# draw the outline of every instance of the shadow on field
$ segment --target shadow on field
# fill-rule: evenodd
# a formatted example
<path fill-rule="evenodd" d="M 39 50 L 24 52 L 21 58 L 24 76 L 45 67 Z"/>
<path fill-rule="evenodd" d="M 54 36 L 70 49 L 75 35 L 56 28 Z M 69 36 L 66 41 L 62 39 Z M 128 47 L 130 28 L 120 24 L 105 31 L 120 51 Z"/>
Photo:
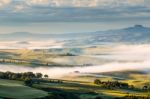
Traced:
<path fill-rule="evenodd" d="M 43 98 L 39 98 L 42 99 L 80 99 L 78 95 L 73 93 L 62 90 L 53 88 L 41 88 L 41 90 L 48 92 L 50 92 L 48 96 Z M 38 97 L 37 99 L 39 99 Z"/>

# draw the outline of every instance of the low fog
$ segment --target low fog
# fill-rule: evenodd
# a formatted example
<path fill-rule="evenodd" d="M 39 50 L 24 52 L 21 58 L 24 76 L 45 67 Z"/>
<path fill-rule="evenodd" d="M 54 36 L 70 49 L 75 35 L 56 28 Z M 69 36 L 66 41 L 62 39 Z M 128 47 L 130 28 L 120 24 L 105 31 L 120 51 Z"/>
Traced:
<path fill-rule="evenodd" d="M 59 41 L 54 40 L 50 40 L 40 41 L 41 40 L 37 41 L 36 40 L 34 41 L 0 41 L 0 49 L 42 49 L 57 48 L 62 48 L 64 43 Z"/>
<path fill-rule="evenodd" d="M 111 72 L 116 71 L 133 70 L 140 70 L 144 71 L 150 69 L 150 59 L 149 61 L 139 62 L 122 63 L 116 62 L 103 65 L 94 66 L 82 67 L 52 67 L 54 68 L 50 67 L 39 67 L 35 68 L 22 66 L 6 65 L 0 65 L 0 71 L 6 71 L 17 72 L 15 73 L 20 72 L 26 72 L 31 71 L 37 73 L 35 72 L 40 72 L 44 74 L 48 74 L 50 78 L 61 78 L 61 77 L 69 75 L 75 72 L 75 71 L 79 71 L 81 73 L 94 73 Z"/>
<path fill-rule="evenodd" d="M 19 72 L 29 72 L 27 71 L 36 72 L 40 72 L 44 74 L 48 74 L 50 78 L 59 78 L 63 77 L 67 75 L 71 75 L 72 74 L 76 72 L 74 71 L 78 71 L 81 73 L 97 73 L 108 72 L 119 71 L 130 70 L 134 70 L 147 71 L 149 74 L 150 68 L 150 45 L 122 45 L 118 46 L 113 46 L 113 47 L 110 53 L 109 51 L 107 57 L 104 56 L 106 55 L 101 56 L 105 59 L 106 58 L 112 59 L 113 61 L 100 65 L 93 66 L 75 67 L 39 67 L 35 68 L 24 66 L 5 65 L 0 65 L 0 71 L 4 71 Z M 133 60 L 131 61 L 126 61 L 122 62 L 116 60 Z"/>
<path fill-rule="evenodd" d="M 91 57 L 95 57 L 99 58 L 112 60 L 117 61 L 146 61 L 150 59 L 150 45 L 148 44 L 144 44 L 140 45 L 118 45 L 110 46 L 108 47 L 109 51 L 105 52 L 105 54 L 99 55 L 94 55 L 96 56 L 91 55 Z"/>

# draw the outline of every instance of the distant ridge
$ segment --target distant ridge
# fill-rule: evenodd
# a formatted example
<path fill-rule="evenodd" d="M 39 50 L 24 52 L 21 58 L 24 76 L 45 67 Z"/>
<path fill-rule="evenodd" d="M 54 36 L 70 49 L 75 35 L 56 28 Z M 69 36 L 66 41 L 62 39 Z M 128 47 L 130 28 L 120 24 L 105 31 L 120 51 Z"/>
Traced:
<path fill-rule="evenodd" d="M 145 27 L 142 25 L 134 25 L 133 27 L 129 27 L 121 29 L 112 30 L 104 31 L 91 32 L 85 33 L 76 33 L 52 34 L 38 34 L 26 32 L 18 32 L 7 34 L 0 34 L 0 40 L 17 40 L 21 41 L 32 40 L 49 40 L 51 39 L 61 41 L 59 40 L 64 41 L 66 46 L 76 46 L 89 45 L 89 44 L 91 45 L 107 43 L 149 43 L 150 41 L 150 29 L 149 27 Z"/>

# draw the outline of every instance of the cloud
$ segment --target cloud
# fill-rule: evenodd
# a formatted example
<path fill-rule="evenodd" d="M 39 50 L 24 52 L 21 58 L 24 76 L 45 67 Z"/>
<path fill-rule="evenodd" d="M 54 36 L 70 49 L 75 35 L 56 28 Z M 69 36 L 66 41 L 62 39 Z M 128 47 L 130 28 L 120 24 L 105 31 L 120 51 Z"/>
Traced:
<path fill-rule="evenodd" d="M 10 0 L 0 0 L 0 7 L 2 7 L 10 3 L 12 1 Z"/>
<path fill-rule="evenodd" d="M 74 0 L 73 3 L 72 7 L 73 6 L 78 7 L 106 7 L 104 6 L 111 7 L 126 6 L 140 5 L 144 4 L 144 0 Z"/>
<path fill-rule="evenodd" d="M 149 14 L 150 9 L 146 7 L 141 7 L 137 6 L 131 7 L 126 7 L 110 8 L 106 8 L 84 7 L 51 7 L 47 6 L 45 7 L 37 6 L 27 7 L 23 5 L 23 8 L 22 5 L 18 5 L 18 7 L 12 8 L 12 12 L 9 10 L 0 11 L 2 12 L 0 13 L 6 16 L 0 16 L 0 22 L 23 23 L 32 23 L 57 22 L 100 22 L 125 21 L 137 21 L 142 20 L 142 22 L 150 19 L 150 12 Z"/>
<path fill-rule="evenodd" d="M 49 0 L 27 0 L 26 2 L 30 5 L 45 5 L 49 3 Z"/>
<path fill-rule="evenodd" d="M 67 7 L 65 6 L 72 7 L 101 7 L 106 6 L 110 7 L 123 6 L 130 6 L 137 5 L 141 5 L 145 3 L 145 0 L 27 0 L 26 2 L 30 5 L 46 5 L 58 7 L 65 7 L 63 6 Z"/>
<path fill-rule="evenodd" d="M 3 5 L 10 5 L 3 8 L 0 13 L 4 15 L 0 17 L 0 22 L 11 22 L 32 23 L 51 22 L 68 22 L 72 21 L 79 22 L 83 21 L 87 22 L 99 22 L 112 21 L 116 21 L 145 20 L 149 20 L 150 18 L 150 12 L 149 14 L 150 9 L 149 5 L 148 5 L 150 1 L 148 0 L 26 0 L 22 1 L 0 0 L 0 4 L 3 3 Z"/>
<path fill-rule="evenodd" d="M 112 7 L 125 6 L 129 6 L 142 5 L 144 4 L 144 0 L 97 0 L 97 6 L 101 7 L 99 6 L 106 6 L 104 7 L 108 6 L 106 7 Z"/>
<path fill-rule="evenodd" d="M 24 12 L 25 9 L 28 8 L 26 4 L 21 2 L 18 2 L 14 4 L 10 4 L 12 5 L 12 12 Z"/>
<path fill-rule="evenodd" d="M 142 5 L 140 4 L 144 5 L 144 0 L 127 0 L 128 4 L 135 5 Z"/>
<path fill-rule="evenodd" d="M 98 2 L 98 0 L 74 0 L 73 2 L 73 6 L 78 7 L 96 7 Z"/>
<path fill-rule="evenodd" d="M 55 6 L 56 7 L 63 6 L 63 3 L 66 1 L 64 0 L 27 0 L 26 3 L 31 6 L 33 5 L 36 6 L 34 5 L 43 6 L 49 6 L 54 7 Z"/>
<path fill-rule="evenodd" d="M 124 6 L 142 5 L 147 5 L 147 2 L 149 2 L 149 0 L 25 0 L 21 1 L 21 0 L 19 1 L 15 0 L 17 1 L 13 0 L 0 0 L 0 6 L 3 6 L 11 3 L 12 2 L 21 2 L 25 3 L 30 6 L 36 6 L 34 5 L 43 6 L 59 7 L 101 7 L 105 6 L 109 7 Z"/>
<path fill-rule="evenodd" d="M 51 0 L 50 2 L 51 6 L 56 6 L 58 7 L 64 4 L 62 3 L 65 1 L 61 0 Z"/>

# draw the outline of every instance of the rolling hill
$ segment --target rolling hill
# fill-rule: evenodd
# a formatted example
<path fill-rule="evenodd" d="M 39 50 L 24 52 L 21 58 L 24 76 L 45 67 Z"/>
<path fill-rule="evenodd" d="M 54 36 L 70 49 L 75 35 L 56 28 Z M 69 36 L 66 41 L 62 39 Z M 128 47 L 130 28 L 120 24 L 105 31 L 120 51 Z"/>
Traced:
<path fill-rule="evenodd" d="M 39 34 L 24 32 L 19 32 L 7 34 L 0 34 L 0 40 L 3 41 L 13 40 L 18 41 L 27 42 L 25 41 L 40 40 L 53 40 L 60 41 L 64 43 L 64 46 L 91 46 L 104 44 L 115 43 L 130 43 L 134 44 L 148 43 L 150 42 L 150 28 L 142 26 L 143 25 L 134 25 L 136 26 L 126 28 L 113 30 L 103 31 L 92 32 L 84 33 L 74 33 L 56 34 L 50 34 L 52 33 L 46 34 Z"/>

